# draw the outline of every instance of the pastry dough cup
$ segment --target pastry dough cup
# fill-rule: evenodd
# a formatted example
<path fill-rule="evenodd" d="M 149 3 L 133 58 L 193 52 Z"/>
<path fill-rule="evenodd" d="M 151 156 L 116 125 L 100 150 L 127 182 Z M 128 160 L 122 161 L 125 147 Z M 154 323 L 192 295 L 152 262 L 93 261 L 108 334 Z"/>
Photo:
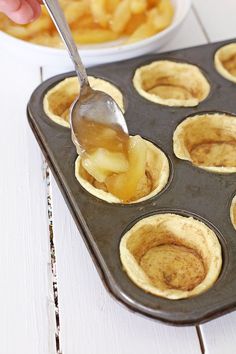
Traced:
<path fill-rule="evenodd" d="M 176 129 L 173 136 L 174 152 L 178 158 L 191 161 L 194 165 L 212 172 L 225 173 L 232 173 L 236 172 L 236 117 L 222 113 L 211 113 L 209 114 L 202 114 L 186 118 Z"/>
<path fill-rule="evenodd" d="M 48 117 L 56 123 L 68 128 L 70 127 L 69 120 L 69 111 L 72 104 L 79 95 L 80 89 L 78 79 L 77 77 L 71 77 L 65 79 L 56 85 L 51 89 L 47 92 L 44 98 L 43 103 L 44 110 Z M 124 105 L 122 93 L 119 90 L 119 89 L 109 82 L 102 79 L 90 76 L 88 77 L 90 85 L 93 89 L 102 91 L 110 95 L 114 99 L 124 113 Z"/>
<path fill-rule="evenodd" d="M 236 43 L 232 43 L 227 45 L 226 45 L 217 50 L 214 60 L 216 69 L 223 77 L 235 83 L 236 83 Z"/>
<path fill-rule="evenodd" d="M 147 217 L 136 223 L 122 238 L 120 244 L 120 256 L 123 267 L 129 277 L 137 286 L 154 295 L 174 300 L 195 296 L 204 292 L 214 284 L 220 274 L 222 263 L 221 246 L 215 233 L 207 226 L 202 222 L 192 217 L 186 217 L 175 214 L 168 214 L 159 214 Z"/>
<path fill-rule="evenodd" d="M 230 209 L 230 217 L 233 225 L 236 231 L 236 195 L 235 195 L 232 201 Z"/>
<path fill-rule="evenodd" d="M 210 85 L 198 67 L 190 64 L 164 60 L 160 60 L 141 67 L 136 70 L 134 75 L 133 82 L 135 88 L 141 96 L 152 102 L 168 106 L 185 107 L 189 107 L 196 106 L 208 96 L 210 91 Z"/>

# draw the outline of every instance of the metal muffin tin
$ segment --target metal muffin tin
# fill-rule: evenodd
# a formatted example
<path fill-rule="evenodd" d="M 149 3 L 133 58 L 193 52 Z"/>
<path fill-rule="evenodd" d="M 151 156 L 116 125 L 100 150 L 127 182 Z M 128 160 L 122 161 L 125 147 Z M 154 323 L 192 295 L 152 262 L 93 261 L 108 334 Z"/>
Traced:
<path fill-rule="evenodd" d="M 100 77 L 116 85 L 122 92 L 125 100 L 127 125 L 131 134 L 138 134 L 154 143 L 164 151 L 169 159 L 171 170 L 168 184 L 158 195 L 144 202 L 128 205 L 110 204 L 93 196 L 81 187 L 74 175 L 74 164 L 77 155 L 68 129 L 56 124 L 47 117 L 43 109 L 43 97 L 48 90 L 65 78 L 76 75 L 72 72 L 56 76 L 44 82 L 33 92 L 28 107 L 28 119 L 32 129 L 58 184 L 106 287 L 115 298 L 133 311 L 170 324 L 179 325 L 192 325 L 204 322 L 236 309 L 236 233 L 230 219 L 230 205 L 236 190 L 236 174 L 215 174 L 193 166 L 191 163 L 176 158 L 173 152 L 172 136 L 177 125 L 190 115 L 206 112 L 225 112 L 236 114 L 235 98 L 236 94 L 236 85 L 220 76 L 214 67 L 214 55 L 216 50 L 231 41 L 217 43 L 160 54 L 149 55 L 118 63 L 108 64 L 88 69 L 89 75 Z M 195 297 L 179 300 L 169 300 L 146 293 L 132 282 L 123 270 L 119 255 L 119 245 L 122 235 L 140 219 L 149 215 L 163 212 L 174 212 L 184 215 L 191 215 L 204 222 L 215 231 L 221 243 L 223 254 L 223 268 L 218 280 L 208 291 Z M 173 108 L 152 103 L 139 95 L 133 86 L 132 81 L 135 70 L 139 67 L 159 59 L 165 59 L 197 65 L 209 81 L 211 88 L 210 96 L 194 108 Z"/>

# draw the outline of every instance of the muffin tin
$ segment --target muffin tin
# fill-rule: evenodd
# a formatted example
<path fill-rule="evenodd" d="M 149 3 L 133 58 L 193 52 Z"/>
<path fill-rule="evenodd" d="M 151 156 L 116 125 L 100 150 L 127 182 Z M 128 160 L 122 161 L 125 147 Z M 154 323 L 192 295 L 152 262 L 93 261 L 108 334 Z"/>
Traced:
<path fill-rule="evenodd" d="M 170 324 L 179 325 L 191 325 L 201 323 L 233 310 L 236 306 L 236 233 L 230 219 L 230 205 L 236 190 L 236 174 L 215 174 L 193 166 L 190 162 L 178 159 L 174 154 L 172 141 L 174 130 L 186 117 L 205 112 L 225 112 L 236 115 L 235 97 L 236 86 L 219 75 L 214 66 L 214 55 L 216 50 L 231 41 L 217 43 L 160 54 L 154 54 L 122 62 L 95 67 L 88 70 L 89 75 L 100 77 L 114 84 L 123 92 L 126 109 L 126 118 L 130 134 L 139 134 L 159 146 L 170 160 L 170 176 L 167 186 L 156 196 L 143 202 L 131 205 L 111 204 L 97 198 L 85 191 L 75 178 L 74 165 L 77 156 L 75 148 L 71 140 L 70 130 L 55 123 L 46 116 L 43 109 L 43 98 L 47 91 L 66 77 L 75 76 L 74 72 L 58 75 L 42 83 L 32 94 L 27 111 L 30 125 L 58 184 L 106 287 L 115 298 L 133 311 Z M 173 301 L 146 293 L 133 283 L 122 269 L 119 253 L 119 246 L 121 238 L 139 219 L 158 213 L 175 213 L 186 216 L 192 216 L 202 221 L 214 231 L 218 237 L 222 247 L 223 265 L 221 273 L 215 284 L 206 292 L 191 298 Z M 140 96 L 133 86 L 132 79 L 137 68 L 157 60 L 165 59 L 198 65 L 211 85 L 211 91 L 208 97 L 195 108 L 176 108 L 164 106 L 151 102 Z"/>

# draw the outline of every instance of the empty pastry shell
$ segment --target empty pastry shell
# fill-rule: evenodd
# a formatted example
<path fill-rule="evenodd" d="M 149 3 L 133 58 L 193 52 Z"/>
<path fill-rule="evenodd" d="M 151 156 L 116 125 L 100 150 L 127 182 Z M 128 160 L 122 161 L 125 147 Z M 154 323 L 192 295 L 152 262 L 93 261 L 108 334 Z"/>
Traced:
<path fill-rule="evenodd" d="M 69 110 L 71 105 L 78 96 L 80 91 L 78 79 L 77 77 L 71 77 L 66 79 L 65 79 L 56 85 L 51 89 L 47 93 L 44 98 L 43 103 L 44 110 L 48 117 L 58 124 L 69 128 Z M 114 99 L 124 113 L 124 106 L 122 93 L 119 90 L 119 89 L 109 82 L 102 79 L 89 76 L 88 78 L 90 84 L 93 89 L 102 91 L 110 95 Z"/>
<path fill-rule="evenodd" d="M 230 209 L 230 215 L 232 223 L 236 231 L 236 195 L 235 195 L 232 201 Z"/>
<path fill-rule="evenodd" d="M 232 173 L 236 172 L 236 117 L 222 113 L 208 113 L 186 118 L 176 129 L 173 136 L 174 152 L 177 157 L 184 160 L 189 160 L 195 165 L 199 167 L 213 172 L 226 173 Z"/>
<path fill-rule="evenodd" d="M 159 296 L 174 300 L 195 296 L 209 289 L 215 282 L 220 274 L 222 263 L 221 246 L 215 233 L 207 226 L 202 222 L 192 217 L 186 217 L 175 214 L 157 214 L 143 219 L 136 223 L 122 238 L 120 244 L 120 256 L 122 264 L 130 279 L 139 287 L 145 291 L 153 294 Z"/>
<path fill-rule="evenodd" d="M 145 177 L 145 181 L 141 180 L 138 186 L 135 198 L 127 203 L 137 203 L 148 199 L 154 196 L 162 190 L 166 185 L 168 181 L 169 177 L 169 163 L 168 159 L 162 151 L 157 147 L 149 141 L 145 140 L 147 147 L 146 173 Z M 90 175 L 87 172 L 82 166 L 81 162 L 81 158 L 78 156 L 75 163 L 75 175 L 77 179 L 84 189 L 98 198 L 110 203 L 124 203 L 119 198 L 110 193 L 106 191 L 106 187 L 102 184 L 100 184 Z"/>
<path fill-rule="evenodd" d="M 215 61 L 215 66 L 218 72 L 225 78 L 231 81 L 236 83 L 236 43 L 232 43 L 227 45 L 226 45 L 217 50 L 214 61 Z"/>
<path fill-rule="evenodd" d="M 149 100 L 156 103 L 169 106 L 177 106 L 181 107 L 188 106 L 196 106 L 208 96 L 210 91 L 210 85 L 199 68 L 194 65 L 165 60 L 160 60 L 141 67 L 136 70 L 133 81 L 134 86 L 140 95 Z"/>

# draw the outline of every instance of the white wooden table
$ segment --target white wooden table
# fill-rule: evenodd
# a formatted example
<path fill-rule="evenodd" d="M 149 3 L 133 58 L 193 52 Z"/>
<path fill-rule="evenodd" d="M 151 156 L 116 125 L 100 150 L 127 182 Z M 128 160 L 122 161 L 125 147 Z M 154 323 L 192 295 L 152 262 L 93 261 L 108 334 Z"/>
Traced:
<path fill-rule="evenodd" d="M 27 101 L 32 91 L 42 80 L 63 70 L 25 64 L 17 61 L 17 55 L 12 59 L 0 49 L 0 82 L 1 120 L 0 159 L 1 164 L 0 185 L 0 354 L 53 354 L 57 353 L 70 354 L 199 354 L 204 352 L 210 354 L 236 354 L 236 313 L 232 313 L 198 327 L 170 327 L 132 313 L 115 302 L 106 291 L 101 282 L 54 180 L 50 175 L 46 180 L 47 168 L 37 144 L 28 126 L 25 111 Z M 185 23 L 175 39 L 161 50 L 169 50 L 236 37 L 236 0 L 194 0 L 194 6 Z M 53 246 L 56 259 L 53 266 L 53 274 L 51 268 Z M 51 200 L 52 210 L 48 204 L 48 196 Z M 57 293 L 59 306 L 54 306 L 57 301 Z"/>

